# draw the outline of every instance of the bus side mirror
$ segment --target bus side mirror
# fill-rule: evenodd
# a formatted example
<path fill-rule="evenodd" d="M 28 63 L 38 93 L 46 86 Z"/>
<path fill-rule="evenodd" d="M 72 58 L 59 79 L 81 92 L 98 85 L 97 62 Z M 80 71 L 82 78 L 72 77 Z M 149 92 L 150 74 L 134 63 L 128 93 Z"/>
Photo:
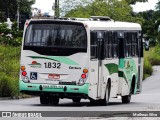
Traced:
<path fill-rule="evenodd" d="M 145 49 L 145 51 L 149 51 L 149 37 L 145 34 L 143 34 L 142 37 L 143 42 L 143 46 Z"/>
<path fill-rule="evenodd" d="M 149 40 L 144 40 L 143 43 L 145 50 L 145 51 L 149 51 Z"/>
<path fill-rule="evenodd" d="M 145 44 L 145 51 L 149 51 L 149 41 L 146 41 Z"/>

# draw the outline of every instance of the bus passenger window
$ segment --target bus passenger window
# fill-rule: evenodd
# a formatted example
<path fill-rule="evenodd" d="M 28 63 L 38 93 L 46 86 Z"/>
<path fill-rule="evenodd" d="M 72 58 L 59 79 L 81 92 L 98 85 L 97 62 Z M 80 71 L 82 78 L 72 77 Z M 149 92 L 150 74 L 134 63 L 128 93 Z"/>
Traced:
<path fill-rule="evenodd" d="M 132 35 L 132 56 L 136 56 L 134 57 L 138 56 L 138 43 L 137 32 L 134 32 Z"/>
<path fill-rule="evenodd" d="M 57 38 L 55 40 L 55 45 L 60 45 L 60 40 L 61 39 Z"/>
<path fill-rule="evenodd" d="M 138 55 L 138 43 L 137 32 L 128 32 L 127 34 L 126 32 L 125 40 L 125 44 L 126 42 L 125 47 L 126 45 L 125 49 L 126 53 L 125 51 L 125 57 L 137 57 Z"/>
<path fill-rule="evenodd" d="M 96 32 L 91 32 L 91 52 L 90 50 L 91 54 L 91 59 L 97 59 L 97 51 L 98 53 L 97 48 L 97 43 L 98 45 L 96 37 Z"/>
<path fill-rule="evenodd" d="M 118 56 L 118 36 L 117 32 L 114 32 L 113 35 L 113 58 L 117 58 Z"/>
<path fill-rule="evenodd" d="M 112 32 L 107 32 L 105 35 L 105 52 L 106 56 L 105 54 L 106 58 L 112 58 L 113 51 L 112 47 L 113 49 L 112 44 L 112 39 L 113 35 L 112 37 Z"/>
<path fill-rule="evenodd" d="M 131 52 L 132 47 L 131 49 L 132 43 L 131 45 L 132 41 L 132 33 L 129 32 L 125 34 L 125 57 L 131 57 L 132 52 L 131 54 L 132 50 Z"/>
<path fill-rule="evenodd" d="M 47 42 L 47 46 L 52 46 L 52 39 L 50 35 L 46 38 L 47 40 L 46 39 Z"/>
<path fill-rule="evenodd" d="M 114 31 L 110 32 L 107 32 L 105 35 L 105 57 L 108 58 L 117 58 L 118 56 L 118 41 L 117 32 L 112 32 Z"/>

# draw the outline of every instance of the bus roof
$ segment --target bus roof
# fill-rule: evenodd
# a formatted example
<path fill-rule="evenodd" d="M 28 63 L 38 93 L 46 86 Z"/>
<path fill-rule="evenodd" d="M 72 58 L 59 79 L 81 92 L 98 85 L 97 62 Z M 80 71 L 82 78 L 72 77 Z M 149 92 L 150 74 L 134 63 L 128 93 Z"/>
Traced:
<path fill-rule="evenodd" d="M 125 22 L 113 21 L 83 21 L 84 24 L 88 25 L 91 29 L 98 28 L 106 30 L 141 30 L 141 28 L 140 24 L 134 23 Z"/>
<path fill-rule="evenodd" d="M 141 25 L 137 23 L 126 22 L 114 21 L 97 21 L 81 20 L 82 21 L 76 20 L 67 20 L 51 19 L 32 19 L 28 21 L 38 21 L 36 22 L 41 21 L 41 22 L 44 21 L 51 21 L 49 22 L 53 21 L 57 21 L 70 22 L 78 23 L 82 23 L 92 30 L 141 30 Z"/>

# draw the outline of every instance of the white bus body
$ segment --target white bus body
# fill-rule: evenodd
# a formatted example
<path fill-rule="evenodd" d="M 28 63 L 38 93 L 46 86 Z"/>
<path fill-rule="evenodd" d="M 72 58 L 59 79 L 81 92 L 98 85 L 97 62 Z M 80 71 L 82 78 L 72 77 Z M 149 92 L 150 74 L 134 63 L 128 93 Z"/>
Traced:
<path fill-rule="evenodd" d="M 31 20 L 27 21 L 25 26 L 22 46 L 21 57 L 20 88 L 20 91 L 27 94 L 36 95 L 40 95 L 40 100 L 41 104 L 52 104 L 57 105 L 60 98 L 68 98 L 73 100 L 73 102 L 80 102 L 81 98 L 88 99 L 92 102 L 99 103 L 107 105 L 110 97 L 122 96 L 122 103 L 130 103 L 131 94 L 141 93 L 141 88 L 143 72 L 143 46 L 141 36 L 141 25 L 135 23 L 108 21 L 94 21 L 86 20 L 82 21 L 74 20 L 60 20 L 56 19 L 50 20 L 42 20 L 38 19 L 36 20 Z"/>

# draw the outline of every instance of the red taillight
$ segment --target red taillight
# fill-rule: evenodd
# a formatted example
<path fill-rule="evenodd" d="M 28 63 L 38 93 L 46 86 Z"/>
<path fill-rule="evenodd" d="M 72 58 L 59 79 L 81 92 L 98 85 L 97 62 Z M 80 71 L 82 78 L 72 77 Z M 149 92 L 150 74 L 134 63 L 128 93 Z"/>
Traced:
<path fill-rule="evenodd" d="M 26 70 L 25 72 L 24 70 L 22 73 L 23 76 L 26 76 L 27 74 Z"/>
<path fill-rule="evenodd" d="M 85 79 L 86 78 L 86 74 L 82 74 L 81 77 L 81 78 Z"/>

